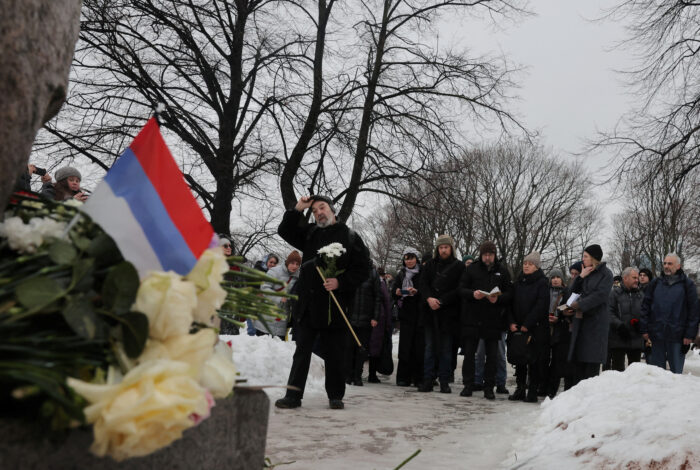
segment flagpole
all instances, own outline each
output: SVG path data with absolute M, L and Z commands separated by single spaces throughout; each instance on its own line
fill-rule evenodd
M 333 291 L 329 291 L 329 293 L 333 299 L 339 310 L 348 327 L 359 347 L 363 349 L 363 347 L 352 327 L 348 320 Z M 315 266 L 318 272 L 325 284 L 326 279 L 322 272 L 318 266 Z

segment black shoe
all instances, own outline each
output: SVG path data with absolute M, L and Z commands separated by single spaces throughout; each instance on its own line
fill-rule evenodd
M 532 403 L 537 403 L 538 401 L 537 390 L 535 389 L 529 389 L 526 397 L 524 400 L 525 402 Z
M 361 379 L 357 379 L 353 381 L 353 385 L 358 386 L 363 386 L 363 383 Z
M 279 399 L 275 402 L 275 407 L 283 409 L 291 409 L 296 408 L 301 406 L 301 400 L 295 398 L 289 397 L 286 397 Z
M 409 387 L 410 385 L 410 383 L 403 381 L 397 381 L 397 386 L 402 387 Z
M 525 399 L 526 393 L 524 388 L 518 387 L 517 387 L 514 393 L 508 397 L 508 400 L 513 401 L 520 401 Z
M 468 387 L 464 387 L 460 393 L 460 396 L 465 397 L 471 397 L 472 395 L 472 389 Z
M 501 385 L 496 387 L 496 393 L 499 394 L 508 394 L 510 393 L 508 389 L 507 389 L 505 385 Z
M 538 387 L 537 392 L 537 396 L 540 397 L 546 397 L 548 394 L 546 387 Z
M 352 379 L 348 378 L 345 381 L 346 384 L 348 385 L 352 385 L 352 381 L 353 383 Z
M 425 381 L 418 387 L 418 391 L 421 392 L 432 392 L 433 390 L 433 386 L 431 382 L 427 381 Z
M 484 398 L 491 400 L 495 400 L 495 395 L 492 387 L 485 387 L 484 390 Z
M 451 393 L 451 389 L 448 383 L 444 382 L 443 381 L 440 385 L 440 393 Z
M 380 379 L 375 375 L 375 376 L 370 375 L 368 378 L 368 383 L 381 383 Z
M 483 383 L 479 384 L 480 383 L 474 383 L 472 389 L 475 391 L 480 391 L 484 390 L 484 385 Z
M 332 409 L 344 409 L 344 404 L 342 400 L 340 399 L 330 399 L 329 402 L 329 408 Z

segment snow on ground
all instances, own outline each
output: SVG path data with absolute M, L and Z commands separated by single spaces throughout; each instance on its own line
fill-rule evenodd
M 569 469 L 609 468 L 632 469 L 647 468 L 659 469 L 700 468 L 700 449 L 697 445 L 700 429 L 700 356 L 694 352 L 689 354 L 684 372 L 693 372 L 679 375 L 642 363 L 633 364 L 625 372 L 607 371 L 596 377 L 585 381 L 542 405 L 540 415 L 524 438 L 516 443 L 510 457 L 503 464 L 509 468 L 528 469 L 564 468 Z
M 278 411 L 272 404 L 285 393 L 281 388 L 266 389 L 271 401 L 266 454 L 274 464 L 289 463 L 279 467 L 290 470 L 324 468 L 362 470 L 394 468 L 419 448 L 422 452 L 403 468 L 410 469 L 442 468 L 473 469 L 509 468 L 527 469 L 652 468 L 700 468 L 700 450 L 696 445 L 700 428 L 700 355 L 694 350 L 687 357 L 683 376 L 642 364 L 635 364 L 623 373 L 609 371 L 586 381 L 540 406 L 521 402 L 510 402 L 505 395 L 498 395 L 495 401 L 486 401 L 480 391 L 470 398 L 460 397 L 461 379 L 452 385 L 453 394 L 419 393 L 413 388 L 398 388 L 393 377 L 380 376 L 382 383 L 347 387 L 344 410 L 330 410 L 325 392 L 323 362 L 313 355 L 302 408 Z M 285 385 L 291 366 L 294 344 L 270 337 L 221 336 L 232 341 L 235 361 L 241 376 L 252 385 Z M 513 369 L 509 366 L 509 389 L 514 390 Z M 396 334 L 393 339 L 395 362 L 399 338 Z

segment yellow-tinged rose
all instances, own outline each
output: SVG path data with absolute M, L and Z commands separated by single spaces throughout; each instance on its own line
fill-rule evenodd
M 195 420 L 209 415 L 210 406 L 205 391 L 189 374 L 189 367 L 186 363 L 166 360 L 155 360 L 141 364 L 128 372 L 120 383 L 113 385 L 101 385 L 88 383 L 72 378 L 68 378 L 68 384 L 91 404 L 84 409 L 87 422 L 94 425 L 94 441 L 91 448 L 92 452 L 99 456 L 111 455 L 117 462 L 127 458 L 146 455 L 168 445 L 181 437 L 184 430 L 195 425 Z
M 205 362 L 214 352 L 214 345 L 217 340 L 217 333 L 212 329 L 207 328 L 200 330 L 196 333 L 170 337 L 164 341 L 149 339 L 147 342 L 143 352 L 136 362 L 143 363 L 150 360 L 159 359 L 166 359 L 184 362 L 189 364 L 192 376 L 198 380 Z
M 214 353 L 204 364 L 200 380 L 200 383 L 216 398 L 222 398 L 227 396 L 232 392 L 236 377 L 236 369 L 232 357 L 232 350 L 224 341 L 219 341 L 214 348 Z
M 221 248 L 207 249 L 200 257 L 192 271 L 185 278 L 194 283 L 197 287 L 197 305 L 194 311 L 194 317 L 196 321 L 212 325 L 217 318 L 216 312 L 223 304 L 226 298 L 226 291 L 222 288 L 223 274 L 229 271 L 229 266 Z
M 156 339 L 163 340 L 173 336 L 184 335 L 188 333 L 193 320 L 192 312 L 197 304 L 196 288 L 193 283 L 182 280 L 180 276 L 173 272 L 152 272 L 146 279 L 142 281 L 137 293 L 137 297 L 133 309 L 147 315 L 149 320 L 149 336 Z

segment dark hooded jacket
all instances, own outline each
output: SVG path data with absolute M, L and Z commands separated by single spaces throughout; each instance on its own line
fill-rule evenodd
M 548 338 L 548 318 L 550 298 L 547 278 L 541 269 L 537 269 L 534 273 L 528 275 L 521 273 L 514 284 L 513 289 L 513 301 L 509 316 L 509 324 L 515 324 L 519 327 L 525 326 L 538 342 L 545 342 Z
M 572 321 L 572 332 L 569 356 L 569 361 L 588 363 L 605 363 L 607 356 L 609 325 L 610 319 L 608 309 L 608 302 L 613 283 L 613 275 L 604 262 L 600 263 L 586 278 L 577 277 L 574 283 L 573 292 L 579 293 L 580 297 L 577 301 L 581 314 L 574 317 Z
M 460 307 L 459 290 L 459 281 L 465 269 L 464 263 L 454 257 L 454 249 L 452 256 L 445 260 L 440 259 L 437 247 L 434 257 L 427 262 L 421 272 L 419 292 L 421 293 L 420 300 L 423 307 L 424 323 L 433 322 L 441 331 L 455 331 L 458 325 Z M 440 300 L 440 309 L 432 310 L 426 301 L 431 297 Z
M 460 296 L 462 300 L 462 305 L 460 319 L 460 327 L 462 336 L 472 338 L 499 339 L 502 332 L 506 330 L 507 315 L 511 306 L 512 296 L 512 285 L 510 275 L 507 269 L 498 261 L 488 268 L 480 259 L 471 264 L 465 271 L 460 281 Z M 495 287 L 499 287 L 501 294 L 493 305 L 487 298 L 478 300 L 474 298 L 474 291 L 479 290 L 489 292 Z
M 375 269 L 372 267 L 369 272 L 369 276 L 357 289 L 351 306 L 348 313 L 348 318 L 352 326 L 362 328 L 369 328 L 371 320 L 379 321 L 380 312 L 383 301 L 379 277 Z
M 694 283 L 680 268 L 675 275 L 668 276 L 664 275 L 654 278 L 649 284 L 646 290 L 642 305 L 640 317 L 640 334 L 648 333 L 652 341 L 658 340 L 676 343 L 682 342 L 683 338 L 694 338 L 698 331 L 698 323 L 700 314 L 697 291 Z
M 353 300 L 356 289 L 368 278 L 370 267 L 369 253 L 359 234 L 353 232 L 341 221 L 324 228 L 307 222 L 302 212 L 293 209 L 285 212 L 278 230 L 279 235 L 289 244 L 303 253 L 301 269 L 296 289 L 299 298 L 292 313 L 293 321 L 318 329 L 335 328 L 346 328 L 346 325 L 332 298 L 323 286 L 323 282 L 316 268 L 316 263 L 322 266 L 323 262 L 317 251 L 321 248 L 335 242 L 341 243 L 346 250 L 337 260 L 337 269 L 345 271 L 337 276 L 339 287 L 333 292 L 346 313 Z M 329 325 L 329 309 L 331 321 Z
M 638 289 L 627 289 L 622 285 L 614 288 L 610 294 L 609 305 L 610 318 L 609 349 L 642 350 L 644 342 L 639 331 L 639 321 L 642 301 L 644 296 L 643 292 Z

